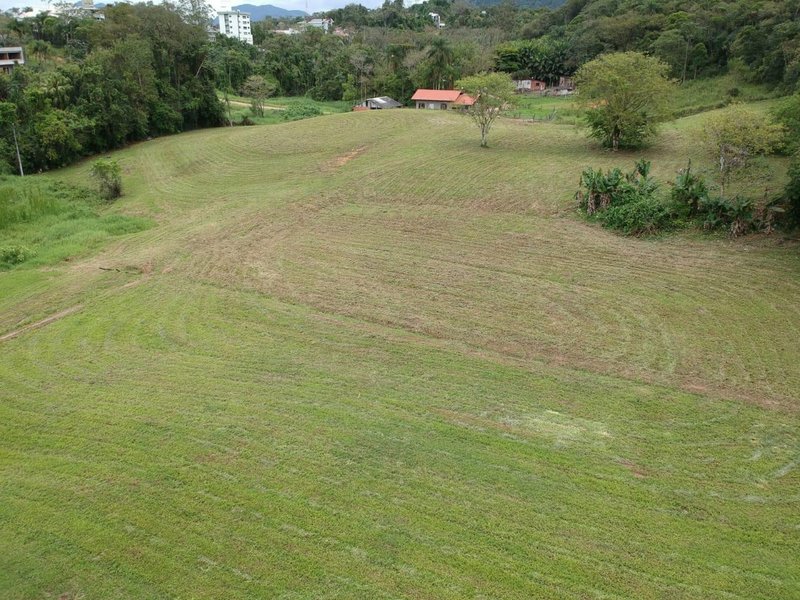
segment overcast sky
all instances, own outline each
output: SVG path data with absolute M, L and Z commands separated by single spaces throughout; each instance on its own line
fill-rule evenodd
M 350 3 L 358 3 L 370 8 L 374 8 L 383 4 L 383 0 L 277 0 L 273 1 L 267 0 L 230 0 L 229 4 L 236 5 L 248 3 L 256 5 L 271 4 L 287 9 L 307 10 L 311 13 L 341 7 Z M 47 3 L 42 1 L 0 0 L 0 10 L 5 10 L 14 7 L 23 7 L 30 6 L 39 10 L 48 8 Z M 216 8 L 221 8 L 225 0 L 214 0 L 210 3 Z

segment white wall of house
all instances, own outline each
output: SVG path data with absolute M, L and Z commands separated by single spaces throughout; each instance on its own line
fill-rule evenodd
M 333 20 L 328 18 L 324 19 L 320 18 L 310 19 L 306 24 L 307 27 L 311 27 L 318 28 L 322 29 L 325 33 L 329 32 L 333 25 Z
M 422 101 L 416 101 L 416 108 L 419 109 L 442 110 L 446 110 L 450 108 L 452 104 L 451 102 L 444 102 Z

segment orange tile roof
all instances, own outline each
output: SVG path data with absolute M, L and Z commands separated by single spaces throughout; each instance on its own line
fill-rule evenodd
M 461 96 L 461 92 L 457 90 L 443 90 L 417 89 L 412 98 L 412 100 L 417 100 L 439 102 L 454 102 L 458 100 L 459 96 Z

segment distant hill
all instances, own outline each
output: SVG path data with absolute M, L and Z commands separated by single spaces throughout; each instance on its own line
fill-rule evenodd
M 566 0 L 514 0 L 514 3 L 518 6 L 528 8 L 558 8 L 564 4 L 565 4 Z M 503 0 L 471 0 L 471 3 L 476 6 L 493 6 L 501 3 Z
M 262 20 L 266 18 L 282 18 L 305 17 L 309 14 L 301 10 L 288 10 L 271 4 L 261 5 L 244 4 L 242 5 L 233 6 L 233 9 L 251 14 L 251 21 L 255 21 Z

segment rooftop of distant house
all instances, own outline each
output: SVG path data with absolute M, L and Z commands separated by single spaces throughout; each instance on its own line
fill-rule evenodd
M 411 99 L 417 101 L 442 102 L 450 102 L 467 106 L 474 104 L 474 99 L 470 96 L 458 90 L 445 90 L 417 89 Z

